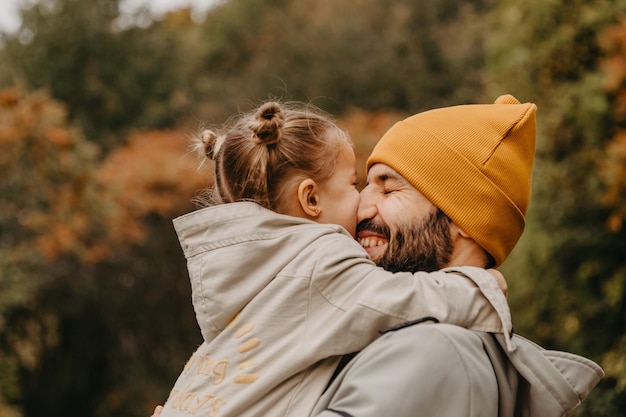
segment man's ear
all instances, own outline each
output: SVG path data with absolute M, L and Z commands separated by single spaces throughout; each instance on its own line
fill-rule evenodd
M 319 216 L 321 210 L 320 207 L 320 199 L 318 193 L 317 185 L 315 181 L 309 178 L 301 181 L 298 187 L 298 201 L 302 209 L 308 216 L 315 217 Z
M 465 233 L 463 229 L 459 228 L 458 227 L 458 231 L 461 236 L 465 238 L 470 238 L 471 240 L 471 238 L 466 232 Z
M 472 239 L 469 235 L 454 222 L 451 222 L 450 224 L 451 232 L 454 233 L 454 232 L 458 233 L 461 237 L 466 238 Z

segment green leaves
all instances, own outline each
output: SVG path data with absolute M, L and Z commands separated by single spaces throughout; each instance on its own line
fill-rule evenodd
M 626 326 L 626 312 L 623 301 L 626 295 L 623 283 L 626 230 L 623 226 L 621 192 L 623 188 L 620 128 L 624 121 L 616 114 L 624 89 L 621 55 L 619 19 L 626 10 L 624 1 L 575 1 L 565 4 L 555 1 L 501 2 L 493 17 L 495 23 L 490 60 L 490 72 L 497 88 L 519 94 L 523 99 L 538 103 L 538 141 L 534 180 L 534 193 L 528 218 L 528 228 L 515 258 L 507 267 L 509 280 L 521 282 L 511 285 L 510 298 L 517 330 L 546 345 L 571 350 L 591 357 L 610 370 L 608 378 L 591 395 L 579 415 L 612 416 L 615 410 L 622 409 L 626 399 L 620 365 L 614 358 L 623 354 L 623 339 Z M 517 285 L 533 296 L 516 295 Z M 614 395 L 605 395 L 604 390 L 613 390 L 618 387 Z M 613 85 L 614 91 L 606 90 L 606 85 Z

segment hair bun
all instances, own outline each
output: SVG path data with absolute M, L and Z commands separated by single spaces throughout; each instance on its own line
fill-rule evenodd
M 257 112 L 255 116 L 255 122 L 251 128 L 254 134 L 252 139 L 257 143 L 262 143 L 266 145 L 271 145 L 277 143 L 281 137 L 281 132 L 284 122 L 284 118 L 280 106 L 275 102 L 269 102 L 262 105 Z
M 214 160 L 215 158 L 217 138 L 218 138 L 217 134 L 211 130 L 207 129 L 202 132 L 200 137 L 203 147 L 203 151 L 207 158 Z

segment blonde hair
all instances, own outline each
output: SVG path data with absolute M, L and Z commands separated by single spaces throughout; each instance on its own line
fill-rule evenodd
M 346 144 L 352 146 L 349 136 L 334 123 L 331 118 L 320 111 L 309 106 L 298 108 L 294 105 L 290 107 L 274 102 L 266 102 L 255 111 L 242 115 L 225 133 L 219 134 L 211 130 L 204 130 L 198 139 L 200 148 L 206 158 L 214 161 L 214 184 L 210 194 L 210 200 L 204 200 L 204 204 L 218 204 L 242 201 L 253 201 L 268 209 L 283 213 L 289 194 L 297 182 L 306 178 L 310 178 L 316 181 L 323 181 L 333 173 L 335 162 L 340 151 Z

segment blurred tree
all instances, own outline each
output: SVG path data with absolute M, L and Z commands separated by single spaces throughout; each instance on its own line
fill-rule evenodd
M 606 151 L 603 156 L 598 162 L 605 188 L 602 200 L 609 212 L 607 223 L 608 229 L 615 234 L 624 236 L 624 229 L 626 229 L 626 10 L 624 10 L 615 24 L 608 27 L 601 33 L 600 42 L 606 55 L 601 61 L 604 88 L 609 93 L 611 122 L 614 127 L 612 131 L 613 136 L 606 147 Z M 626 332 L 622 332 L 616 339 L 615 343 L 611 350 L 605 353 L 603 363 L 608 376 L 616 379 L 618 392 L 626 393 Z M 621 267 L 603 284 L 603 290 L 609 304 L 614 306 L 626 304 L 626 264 L 622 263 Z M 622 254 L 626 253 L 622 241 Z
M 376 144 L 386 131 L 392 127 L 396 122 L 407 117 L 407 114 L 399 112 L 379 111 L 375 112 L 362 110 L 363 109 L 350 108 L 344 112 L 343 116 L 336 121 L 338 125 L 349 133 L 355 145 L 357 179 L 361 187 L 366 183 L 367 173 L 365 169 L 367 159 Z
M 491 9 L 493 2 L 485 0 L 432 2 L 360 0 L 356 1 L 308 0 L 284 0 L 270 4 L 252 0 L 230 0 L 209 14 L 202 26 L 202 36 L 196 47 L 202 59 L 190 75 L 200 102 L 210 102 L 205 108 L 209 115 L 222 119 L 238 110 L 243 102 L 252 105 L 270 96 L 291 100 L 310 101 L 328 111 L 340 113 L 350 106 L 373 110 L 387 108 L 414 112 L 419 110 L 449 103 L 474 101 L 483 88 L 480 70 L 483 64 L 484 52 L 480 19 Z
M 79 131 L 68 126 L 65 109 L 45 92 L 25 94 L 16 88 L 0 91 L 0 188 L 3 198 L 0 202 L 0 363 L 0 411 L 3 416 L 61 415 L 66 416 L 109 415 L 144 416 L 156 402 L 162 402 L 175 377 L 200 338 L 189 299 L 189 286 L 184 260 L 170 221 L 173 216 L 190 210 L 190 200 L 196 190 L 208 184 L 208 178 L 197 171 L 195 159 L 186 154 L 187 140 L 179 133 L 155 132 L 137 133 L 130 138 L 128 146 L 119 148 L 99 166 L 96 146 L 84 139 Z
M 0 201 L 0 366 L 2 374 L 0 385 L 0 411 L 9 415 L 21 415 L 20 404 L 25 395 L 21 378 L 22 372 L 35 372 L 41 365 L 44 350 L 57 347 L 59 329 L 54 315 L 35 315 L 32 310 L 40 290 L 54 282 L 55 277 L 75 267 L 75 263 L 57 262 L 52 270 L 50 262 L 63 252 L 74 253 L 78 257 L 88 256 L 90 249 L 86 239 L 88 235 L 98 236 L 97 223 L 87 217 L 87 211 L 98 212 L 97 207 L 92 206 L 89 170 L 97 154 L 97 149 L 83 139 L 79 133 L 67 125 L 65 109 L 43 92 L 26 95 L 16 88 L 0 91 L 0 193 L 4 197 Z
M 578 415 L 617 416 L 626 408 L 626 393 L 623 382 L 626 375 L 623 361 L 615 361 L 616 357 L 624 357 L 626 318 L 626 267 L 624 263 L 626 228 L 622 227 L 618 200 L 611 197 L 620 186 L 619 167 L 620 140 L 615 129 L 625 121 L 616 119 L 613 110 L 615 99 L 602 87 L 606 74 L 598 70 L 607 53 L 602 50 L 601 40 L 604 33 L 626 10 L 625 1 L 574 1 L 564 4 L 558 1 L 533 0 L 524 2 L 510 0 L 500 2 L 494 16 L 494 30 L 490 38 L 492 89 L 516 94 L 522 100 L 535 101 L 539 106 L 537 157 L 535 167 L 533 200 L 529 214 L 527 231 L 506 269 L 510 287 L 510 300 L 516 319 L 516 329 L 547 346 L 571 350 L 592 357 L 609 371 L 609 375 L 592 394 Z
M 28 88 L 48 87 L 55 98 L 67 104 L 71 121 L 81 126 L 89 139 L 98 142 L 106 153 L 123 139 L 130 128 L 158 128 L 197 124 L 199 119 L 219 123 L 238 110 L 253 106 L 270 97 L 312 102 L 325 110 L 340 114 L 348 105 L 374 110 L 387 108 L 413 112 L 441 105 L 474 101 L 483 92 L 484 36 L 481 20 L 493 6 L 493 0 L 449 0 L 434 2 L 360 0 L 356 1 L 312 0 L 283 0 L 269 4 L 255 0 L 230 0 L 211 10 L 201 25 L 194 24 L 187 9 L 169 14 L 161 21 L 152 21 L 144 9 L 133 16 L 119 15 L 118 0 L 91 2 L 73 0 L 45 1 L 25 12 L 23 26 L 19 34 L 6 40 L 4 49 L 0 51 L 0 85 L 24 84 Z
M 607 147 L 606 157 L 600 161 L 600 165 L 603 169 L 603 177 L 607 186 L 604 200 L 611 212 L 608 222 L 609 229 L 616 233 L 625 227 L 626 215 L 626 15 L 621 15 L 617 23 L 605 29 L 601 35 L 600 42 L 606 54 L 600 63 L 603 75 L 603 86 L 609 94 L 611 106 L 610 114 L 613 126 L 613 137 Z
M 28 415 L 68 415 L 68 409 L 75 408 L 76 397 L 85 399 L 82 413 L 72 411 L 73 415 L 109 416 L 113 415 L 144 416 L 156 403 L 163 402 L 181 368 L 201 339 L 190 302 L 190 291 L 185 262 L 170 221 L 173 216 L 191 210 L 189 200 L 199 188 L 209 185 L 209 178 L 198 173 L 196 159 L 186 154 L 187 140 L 183 134 L 171 132 L 138 132 L 129 137 L 128 144 L 113 151 L 96 170 L 93 184 L 98 191 L 100 208 L 105 214 L 106 234 L 97 245 L 99 258 L 86 263 L 87 269 L 78 283 L 75 274 L 63 277 L 62 284 L 47 290 L 49 300 L 77 299 L 78 306 L 66 307 L 55 301 L 45 303 L 44 308 L 61 315 L 61 322 L 68 327 L 62 334 L 63 347 L 49 352 L 39 372 L 31 374 L 27 382 L 29 398 L 40 398 L 37 402 L 28 402 Z M 73 376 L 50 388 L 47 381 L 59 374 Z
M 71 121 L 79 125 L 90 139 L 98 142 L 106 152 L 119 144 L 127 131 L 132 128 L 172 126 L 179 115 L 181 101 L 178 92 L 179 75 L 184 75 L 179 66 L 181 62 L 177 38 L 165 24 L 146 28 L 133 27 L 125 30 L 119 28 L 118 0 L 83 1 L 77 0 L 40 1 L 34 8 L 25 11 L 20 33 L 5 40 L 2 56 L 4 73 L 0 80 L 4 85 L 23 84 L 29 89 L 48 88 L 54 97 L 66 103 Z M 139 23 L 148 19 L 140 13 L 134 17 Z

